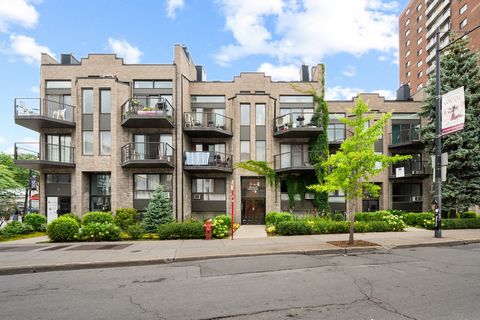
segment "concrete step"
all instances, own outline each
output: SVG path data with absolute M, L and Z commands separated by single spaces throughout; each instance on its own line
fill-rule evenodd
M 265 225 L 243 225 L 235 232 L 234 237 L 234 239 L 243 239 L 262 238 L 267 238 L 267 234 L 265 230 Z

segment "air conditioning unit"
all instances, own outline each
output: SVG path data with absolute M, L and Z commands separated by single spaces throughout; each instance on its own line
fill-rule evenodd
M 194 200 L 201 200 L 201 194 L 194 194 L 193 197 Z
M 422 196 L 412 196 L 412 202 L 422 202 Z
M 313 200 L 314 198 L 314 194 L 310 193 L 305 193 L 305 197 L 304 195 L 305 200 Z
M 168 192 L 164 192 L 164 194 L 165 198 L 170 199 L 170 193 Z
M 412 175 L 423 174 L 423 171 L 419 170 L 413 170 L 411 171 Z

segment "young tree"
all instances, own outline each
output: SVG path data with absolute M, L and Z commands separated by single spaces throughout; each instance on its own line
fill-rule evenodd
M 447 181 L 442 183 L 442 208 L 446 211 L 453 212 L 458 210 L 462 212 L 468 210 L 468 207 L 480 203 L 480 66 L 477 54 L 468 49 L 466 40 L 459 40 L 450 46 L 441 59 L 440 71 L 441 81 L 441 93 L 444 94 L 454 89 L 464 86 L 465 96 L 465 125 L 463 130 L 442 137 L 442 152 L 448 152 Z M 422 109 L 421 116 L 428 118 L 429 122 L 421 131 L 421 138 L 425 145 L 426 149 L 430 154 L 434 154 L 435 116 L 435 108 L 436 104 L 435 93 L 436 80 L 433 76 L 427 89 L 428 97 Z
M 352 118 L 347 118 L 339 119 L 349 127 L 353 129 L 352 136 L 348 137 L 341 145 L 339 150 L 334 154 L 329 155 L 328 159 L 323 164 L 326 171 L 326 175 L 323 183 L 309 186 L 309 188 L 318 192 L 333 192 L 339 190 L 344 190 L 347 201 L 351 202 L 349 215 L 350 219 L 350 225 L 349 244 L 354 244 L 354 233 L 355 211 L 357 204 L 357 199 L 367 192 L 374 196 L 378 195 L 379 186 L 369 181 L 388 166 L 393 163 L 409 159 L 412 156 L 389 156 L 382 154 L 376 154 L 374 150 L 374 144 L 383 135 L 383 129 L 391 115 L 391 113 L 382 114 L 379 119 L 371 123 L 375 118 L 375 114 L 365 114 L 369 112 L 368 107 L 360 98 L 351 112 L 355 116 Z
M 31 170 L 23 168 L 20 168 L 16 166 L 11 155 L 1 152 L 0 153 L 0 166 L 5 166 L 13 178 L 15 183 L 9 187 L 10 191 L 13 189 L 24 188 L 25 190 L 24 208 L 26 208 L 28 200 L 29 181 Z M 36 174 L 34 171 L 32 174 Z M 2 190 L 1 187 L 0 185 L 0 190 Z M 0 183 L 1 186 L 1 180 Z
M 155 191 L 151 200 L 148 206 L 147 211 L 144 217 L 143 224 L 147 232 L 154 232 L 160 224 L 168 223 L 173 221 L 173 212 L 172 205 L 169 199 L 165 196 L 163 186 L 159 185 Z

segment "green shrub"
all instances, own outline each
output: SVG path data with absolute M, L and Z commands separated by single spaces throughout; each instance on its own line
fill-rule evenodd
M 83 217 L 82 225 L 87 225 L 93 223 L 113 223 L 113 218 L 110 212 L 87 212 Z
M 147 232 L 154 232 L 159 225 L 169 223 L 173 221 L 173 212 L 172 205 L 169 199 L 165 196 L 162 185 L 159 185 L 155 191 L 152 198 L 149 203 L 148 207 L 143 220 L 143 225 Z
M 75 214 L 73 213 L 67 213 L 60 216 L 61 217 L 66 217 L 71 218 L 77 221 L 80 226 L 81 224 L 81 218 Z
M 386 211 L 378 211 L 374 212 L 364 212 L 356 213 L 355 216 L 355 220 L 358 221 L 368 222 L 371 221 L 383 221 L 386 219 L 383 217 L 392 215 L 390 212 Z
M 355 222 L 354 227 L 354 231 L 357 233 L 362 233 L 367 232 L 369 231 L 369 227 L 367 222 L 361 221 L 357 222 Z
M 445 229 L 479 229 L 480 227 L 480 219 L 474 218 L 476 219 L 471 219 L 466 218 L 462 219 L 442 219 L 442 228 Z
M 270 212 L 268 213 L 267 213 L 265 221 L 267 226 L 272 225 L 276 227 L 277 227 L 280 222 L 287 221 L 292 221 L 294 218 L 292 214 L 287 212 Z
M 145 230 L 142 225 L 138 224 L 132 224 L 134 225 L 129 225 L 126 230 L 127 233 L 130 239 L 135 240 L 141 239 L 145 233 Z
M 332 216 L 332 220 L 337 221 L 344 221 L 345 219 L 343 214 L 341 213 L 334 213 Z
M 205 239 L 205 233 L 203 223 L 198 222 L 194 221 L 188 221 L 181 223 L 177 222 L 173 222 L 159 225 L 157 231 L 160 240 L 175 239 Z
M 312 225 L 307 222 L 309 221 L 305 220 L 294 220 L 290 221 L 283 221 L 279 222 L 276 226 L 276 232 L 281 235 L 305 235 L 312 234 L 313 230 L 312 229 Z
M 386 222 L 389 226 L 390 230 L 387 231 L 402 231 L 405 229 L 406 225 L 404 221 L 402 220 L 401 216 L 394 215 L 390 214 L 386 215 L 385 214 L 383 222 Z
M 30 213 L 25 216 L 24 220 L 24 224 L 26 224 L 32 227 L 34 231 L 42 231 L 42 225 L 43 225 L 47 223 L 47 219 L 45 215 L 34 213 Z
M 102 223 L 96 222 L 90 222 L 83 226 L 81 230 L 80 236 L 83 240 L 90 241 L 116 241 L 120 239 L 120 228 L 111 222 L 106 222 Z
M 139 217 L 138 212 L 136 209 L 132 208 L 120 208 L 115 211 L 114 222 L 117 226 L 118 226 L 123 230 L 127 230 L 129 226 L 133 225 L 138 221 Z
M 430 220 L 434 217 L 433 213 L 429 212 L 423 212 L 421 213 L 407 213 L 401 216 L 402 220 L 408 225 L 413 226 L 425 227 L 425 220 Z
M 384 221 L 370 221 L 369 223 L 368 221 L 367 231 L 370 232 L 382 232 L 393 231 L 393 228 L 388 222 Z
M 212 221 L 213 228 L 213 232 L 212 233 L 215 238 L 223 238 L 228 235 L 230 234 L 231 230 L 231 217 L 230 217 L 226 215 L 220 215 L 215 217 Z
M 79 228 L 80 227 L 78 223 L 75 219 L 68 217 L 59 217 L 47 225 L 47 233 L 50 239 L 55 242 L 68 242 L 76 240 L 78 238 Z
M 471 211 L 465 211 L 467 212 L 462 212 L 461 214 L 461 218 L 464 219 L 473 219 L 477 218 L 477 214 L 475 212 Z
M 390 209 L 389 210 L 385 210 L 388 212 L 393 215 L 397 216 L 401 216 L 405 214 L 406 212 L 402 210 Z
M 32 226 L 31 226 L 27 224 L 22 224 L 21 222 L 17 221 L 13 221 L 9 223 L 2 229 L 0 229 L 0 234 L 7 238 L 14 236 L 14 235 L 25 234 L 31 233 L 35 231 Z

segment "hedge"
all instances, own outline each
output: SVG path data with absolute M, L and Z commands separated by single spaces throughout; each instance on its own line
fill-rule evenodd
M 358 221 L 362 221 L 366 222 L 373 221 L 383 221 L 383 217 L 386 215 L 391 215 L 391 213 L 387 211 L 378 211 L 374 212 L 360 212 L 355 214 L 355 220 Z
M 467 212 L 462 212 L 460 215 L 462 219 L 473 219 L 477 218 L 477 214 L 475 212 L 471 211 L 465 211 Z
M 294 218 L 292 214 L 287 212 L 268 212 L 266 216 L 265 221 L 267 226 L 273 225 L 273 226 L 277 227 L 280 222 L 286 221 L 290 221 L 294 220 Z
M 203 223 L 198 222 L 194 221 L 188 221 L 183 223 L 175 222 L 163 224 L 158 226 L 157 232 L 160 240 L 175 239 L 205 239 L 205 233 Z
M 135 224 L 137 222 L 139 222 L 139 215 L 137 210 L 133 208 L 120 208 L 115 211 L 115 215 L 113 218 L 114 223 L 118 226 L 123 230 L 127 230 L 128 227 Z
M 91 241 L 115 241 L 120 240 L 120 233 L 121 229 L 116 225 L 110 222 L 101 223 L 97 222 L 93 222 L 87 224 L 83 226 L 81 231 L 80 236 L 82 240 Z
M 414 226 L 424 227 L 425 225 L 424 221 L 427 220 L 432 220 L 434 217 L 433 213 L 429 212 L 424 212 L 420 213 L 407 213 L 401 216 L 402 219 L 407 225 Z
M 442 219 L 442 229 L 479 229 L 480 227 L 480 219 L 476 218 L 472 219 L 465 218 L 463 219 Z
M 313 233 L 312 226 L 305 220 L 293 220 L 291 221 L 282 221 L 277 224 L 276 228 L 276 232 L 281 235 L 304 235 L 311 234 Z
M 47 233 L 50 239 L 55 242 L 68 242 L 76 240 L 78 238 L 79 228 L 80 227 L 78 223 L 75 219 L 68 217 L 59 217 L 51 222 L 47 227 Z
M 47 220 L 46 216 L 41 214 L 33 213 L 31 213 L 24 216 L 24 224 L 26 224 L 32 227 L 34 231 L 45 231 Z
M 88 212 L 83 216 L 82 225 L 86 225 L 92 223 L 113 223 L 113 218 L 111 214 L 111 212 Z

